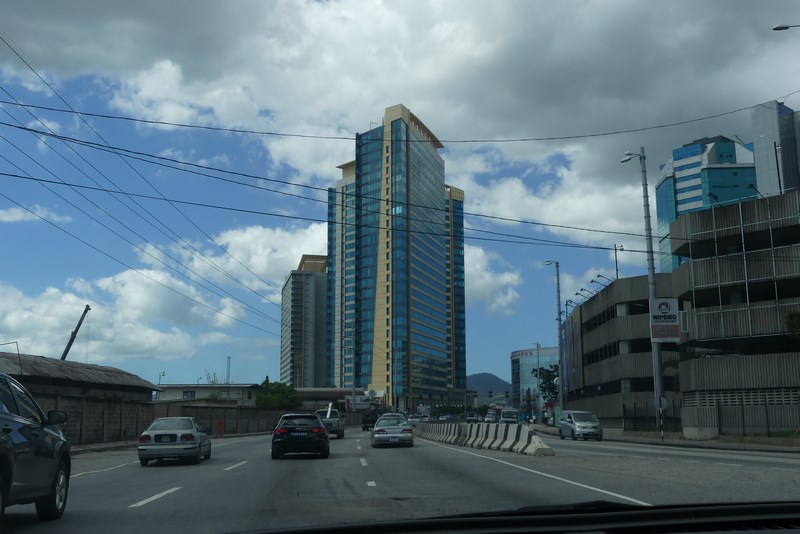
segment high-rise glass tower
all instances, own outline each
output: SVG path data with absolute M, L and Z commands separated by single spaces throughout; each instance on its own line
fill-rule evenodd
M 745 145 L 722 136 L 696 140 L 672 151 L 673 158 L 660 167 L 660 177 L 656 189 L 657 230 L 660 265 L 660 272 L 670 272 L 680 264 L 681 258 L 671 255 L 669 229 L 671 223 L 685 213 L 705 209 L 756 196 L 756 173 L 752 144 Z
M 329 284 L 328 319 L 329 369 L 331 381 L 340 388 L 363 387 L 395 409 L 413 411 L 420 405 L 465 403 L 466 368 L 464 276 L 463 192 L 444 183 L 444 161 L 437 151 L 443 146 L 426 126 L 402 104 L 386 108 L 382 125 L 356 136 L 355 160 L 341 165 L 342 177 L 328 193 L 328 276 Z

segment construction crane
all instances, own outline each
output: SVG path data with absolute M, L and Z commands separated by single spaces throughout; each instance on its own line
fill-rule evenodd
M 75 330 L 73 330 L 61 356 L 60 360 L 66 360 L 68 354 L 80 328 L 87 314 L 91 309 L 89 305 L 87 304 L 76 326 Z

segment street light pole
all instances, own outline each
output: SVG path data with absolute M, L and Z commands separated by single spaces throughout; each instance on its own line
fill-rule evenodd
M 654 256 L 652 241 L 652 233 L 646 165 L 646 159 L 644 147 L 640 147 L 641 153 L 626 152 L 621 162 L 626 162 L 635 157 L 639 159 L 642 179 L 643 204 L 646 240 L 647 264 L 649 295 L 650 302 L 657 297 Z M 654 390 L 655 404 L 659 414 L 659 427 L 661 434 L 661 439 L 663 443 L 663 381 L 661 355 L 661 342 L 653 341 L 651 333 L 651 345 L 654 382 Z
M 559 359 L 559 371 L 558 375 L 559 381 L 558 391 L 559 407 L 561 412 L 565 410 L 564 387 L 565 381 L 563 380 L 564 372 L 564 359 L 562 339 L 562 315 L 560 295 L 560 262 L 547 259 L 546 264 L 551 264 L 555 265 L 556 272 L 557 322 L 558 345 Z

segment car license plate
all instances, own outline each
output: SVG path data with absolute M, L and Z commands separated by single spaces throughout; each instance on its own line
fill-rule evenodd
M 308 433 L 306 432 L 293 432 L 289 434 L 292 436 L 300 437 L 304 437 L 308 435 Z
M 390 437 L 389 442 L 392 443 L 396 443 L 398 442 L 398 438 L 396 437 Z
M 161 435 L 162 436 L 157 436 L 157 441 L 160 442 L 168 442 L 170 441 L 169 436 Z

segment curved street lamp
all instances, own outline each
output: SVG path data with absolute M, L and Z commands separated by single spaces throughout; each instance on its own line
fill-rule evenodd
M 780 24 L 773 27 L 773 31 L 784 31 L 789 29 L 790 28 L 800 27 L 800 25 L 794 25 Z

